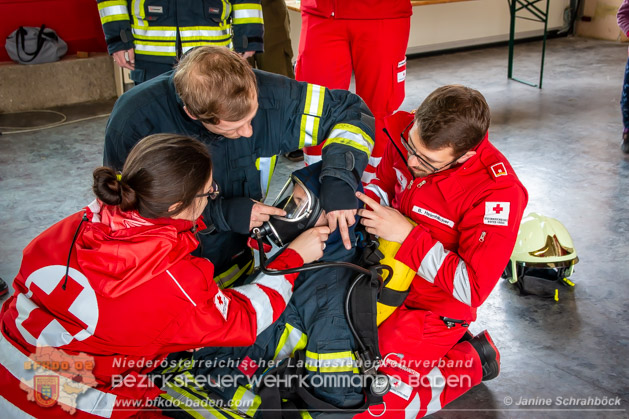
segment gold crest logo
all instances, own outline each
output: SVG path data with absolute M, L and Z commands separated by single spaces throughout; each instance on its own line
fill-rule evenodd
M 43 375 L 36 375 L 34 378 L 35 394 L 34 394 L 36 403 L 42 407 L 51 407 L 57 402 L 59 395 L 59 376 Z

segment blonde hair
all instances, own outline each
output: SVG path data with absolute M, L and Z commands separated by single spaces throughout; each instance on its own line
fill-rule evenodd
M 176 90 L 191 115 L 206 123 L 216 125 L 222 121 L 238 121 L 247 117 L 252 111 L 257 101 L 257 84 L 255 74 L 249 65 L 241 56 L 225 47 L 203 46 L 194 49 L 187 53 L 177 66 L 173 79 Z

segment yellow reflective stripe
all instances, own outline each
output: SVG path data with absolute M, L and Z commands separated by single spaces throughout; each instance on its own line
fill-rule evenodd
M 313 419 L 309 412 L 304 410 L 300 410 L 300 415 L 302 419 Z
M 256 23 L 263 24 L 263 16 L 262 9 L 260 4 L 246 3 L 240 4 L 234 4 L 233 6 L 232 19 L 234 24 Z
M 132 3 L 133 18 L 134 26 L 141 27 L 147 27 L 148 25 L 146 21 L 144 20 L 145 16 L 144 9 L 144 0 L 133 0 Z
M 307 84 L 306 97 L 304 108 L 304 113 L 301 120 L 300 133 L 299 148 L 303 148 L 305 146 L 312 146 L 318 144 L 319 118 L 322 114 L 326 88 L 322 86 L 311 84 Z
M 102 24 L 114 21 L 127 20 L 129 19 L 129 16 L 126 1 L 122 0 L 115 0 L 113 1 L 109 1 L 103 2 L 98 4 L 99 14 Z
M 203 407 L 208 411 L 212 418 L 218 417 L 219 418 L 240 418 L 240 416 L 234 413 L 228 408 L 219 407 L 214 405 L 214 401 L 210 397 L 208 393 L 202 390 L 202 387 L 188 371 L 183 374 L 178 376 L 173 380 L 180 386 L 176 386 L 169 382 L 167 384 L 170 390 L 172 390 L 178 393 L 183 397 L 187 398 L 196 402 L 196 406 Z M 204 412 L 199 412 L 199 410 L 194 410 L 197 414 L 201 413 L 205 417 L 210 417 Z M 189 383 L 194 383 L 194 388 L 184 386 Z M 197 393 L 204 398 L 200 398 L 196 393 Z M 187 377 L 187 380 L 184 380 L 183 376 Z M 220 412 L 221 416 L 215 416 Z
M 347 351 L 332 353 L 324 353 L 320 354 L 315 352 L 306 351 L 306 360 L 305 367 L 308 371 L 327 373 L 350 372 L 359 373 L 359 369 L 355 365 L 355 356 L 351 351 Z
M 240 412 L 245 414 L 248 416 L 253 417 L 261 403 L 261 397 L 253 393 L 253 392 L 242 386 L 239 386 L 234 395 L 232 400 L 236 402 L 231 404 Z
M 184 402 L 183 402 L 178 398 L 176 398 L 167 393 L 163 393 L 159 396 L 171 402 L 173 406 L 180 408 L 185 411 L 194 418 L 199 419 L 205 419 L 205 417 L 196 411 L 192 409 L 187 407 Z
M 304 349 L 307 344 L 307 335 L 289 323 L 285 323 L 285 328 L 278 342 L 273 359 L 284 359 L 293 354 L 298 350 Z
M 247 273 L 248 269 L 250 268 L 253 261 L 250 261 L 240 269 L 238 265 L 236 264 L 229 268 L 228 270 L 213 278 L 214 280 L 219 286 L 222 289 L 229 287 L 233 282 L 239 278 L 245 273 Z
M 192 40 L 200 38 L 203 39 L 212 39 L 223 38 L 227 36 L 231 36 L 230 29 L 230 25 L 218 27 L 192 27 L 180 28 L 179 32 L 182 40 Z
M 321 116 L 322 114 L 323 105 L 325 94 L 325 87 L 323 86 L 312 84 L 307 84 L 307 91 L 306 100 L 304 108 L 304 113 L 315 116 Z
M 262 18 L 234 18 L 233 20 L 233 24 L 237 25 L 242 24 L 252 24 L 250 23 L 258 24 L 262 24 L 264 23 Z
M 346 123 L 335 124 L 332 129 L 330 133 L 329 137 L 342 137 L 352 139 L 359 143 L 365 145 L 369 148 L 372 149 L 374 145 L 374 140 L 365 132 L 360 128 L 354 125 Z
M 180 408 L 192 416 L 199 419 L 208 418 L 217 418 L 221 419 L 229 417 L 224 415 L 218 410 L 212 406 L 210 400 L 203 400 L 197 397 L 193 394 L 169 382 L 167 382 L 168 389 L 180 395 L 176 398 L 169 393 L 163 394 L 161 396 L 172 402 L 176 406 Z M 206 410 L 206 411 L 213 416 L 207 416 L 202 410 L 201 412 L 189 406 L 190 405 L 181 399 L 188 399 L 194 401 L 195 405 Z M 230 415 L 230 417 L 238 418 L 239 417 Z
M 262 199 L 263 201 L 266 196 L 270 187 L 270 183 L 274 172 L 277 156 L 272 156 L 270 157 L 263 157 L 256 159 L 256 168 L 260 173 L 260 183 L 262 194 L 263 194 Z
M 357 144 L 353 141 L 345 138 L 330 138 L 325 141 L 324 147 L 328 146 L 332 144 L 341 144 L 349 146 L 357 149 L 361 151 L 362 151 L 368 155 L 371 153 L 371 150 L 365 146 L 361 144 Z
M 304 114 L 301 121 L 300 132 L 299 148 L 301 149 L 305 146 L 313 146 L 318 144 L 318 136 L 319 124 L 320 118 L 310 115 L 306 115 Z

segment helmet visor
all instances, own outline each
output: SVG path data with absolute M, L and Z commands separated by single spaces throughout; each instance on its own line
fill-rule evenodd
M 284 217 L 275 216 L 275 218 L 285 221 L 299 221 L 309 216 L 313 209 L 314 205 L 314 198 L 308 188 L 295 176 L 291 176 L 283 188 L 278 195 L 273 206 L 283 209 L 286 213 Z

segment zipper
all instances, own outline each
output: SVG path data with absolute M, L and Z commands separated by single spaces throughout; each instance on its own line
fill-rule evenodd
M 480 236 L 479 238 L 479 242 L 484 242 L 486 234 L 486 233 L 487 232 L 483 231 Z

